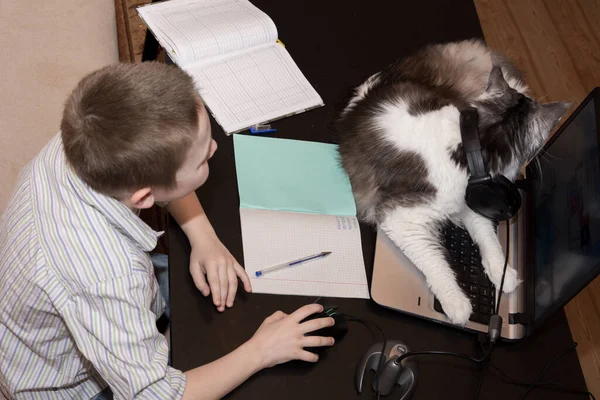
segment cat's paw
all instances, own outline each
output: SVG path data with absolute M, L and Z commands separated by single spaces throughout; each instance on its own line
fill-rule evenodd
M 506 273 L 504 278 L 503 291 L 505 293 L 510 293 L 515 290 L 521 281 L 518 277 L 516 270 L 512 268 L 509 263 L 506 268 Z M 495 286 L 498 290 L 500 287 L 502 282 L 502 278 L 504 267 L 504 261 L 502 261 L 502 264 L 499 269 L 498 266 L 494 268 L 485 268 L 488 273 L 488 276 L 490 280 Z
M 466 295 L 458 288 L 456 290 L 443 296 L 437 296 L 445 313 L 452 323 L 459 325 L 465 325 L 472 313 L 472 306 L 470 301 Z
M 506 271 L 504 279 L 503 290 L 504 293 L 510 293 L 514 291 L 521 282 L 521 281 L 518 277 L 516 270 L 512 268 L 508 264 Z M 502 274 L 500 276 L 497 280 L 497 284 L 495 281 L 494 283 L 498 289 L 502 283 Z

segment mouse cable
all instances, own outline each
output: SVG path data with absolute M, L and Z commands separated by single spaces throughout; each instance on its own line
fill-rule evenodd
M 502 323 L 502 318 L 498 314 L 503 286 L 508 262 L 510 246 L 510 241 L 509 222 L 506 220 L 506 242 L 505 259 L 499 294 L 495 313 L 491 318 L 488 326 L 489 348 L 487 352 L 482 348 L 484 356 L 479 359 L 475 358 L 459 353 L 439 351 L 408 352 L 395 361 L 400 364 L 401 359 L 410 354 L 413 355 L 439 355 L 452 356 L 467 359 L 478 364 L 485 362 L 490 356 L 495 342 L 500 335 Z M 385 352 L 386 338 L 383 329 L 376 324 L 370 321 L 366 321 L 359 318 L 347 315 L 349 321 L 354 321 L 362 324 L 370 331 L 369 325 L 376 327 L 383 337 L 383 344 L 381 354 Z M 474 400 L 478 399 L 482 385 L 486 366 L 484 365 L 481 370 L 477 389 Z M 380 357 L 379 363 L 375 380 L 383 362 L 383 357 Z M 377 389 L 378 381 L 376 380 L 375 394 L 379 399 L 380 393 Z
M 495 313 L 491 318 L 487 335 L 489 347 L 486 352 L 481 336 L 486 337 L 482 334 L 479 339 L 480 346 L 484 355 L 480 358 L 471 357 L 460 353 L 441 351 L 410 351 L 397 358 L 394 362 L 399 365 L 404 359 L 412 356 L 425 355 L 450 356 L 465 359 L 477 364 L 488 363 L 505 378 L 505 382 L 521 386 L 528 387 L 519 400 L 525 400 L 528 395 L 537 387 L 545 387 L 549 390 L 558 391 L 575 394 L 586 395 L 596 400 L 592 393 L 575 389 L 559 382 L 547 381 L 542 382 L 543 377 L 548 370 L 557 362 L 565 356 L 577 346 L 577 342 L 565 352 L 548 363 L 538 378 L 534 383 L 521 382 L 509 376 L 493 363 L 490 357 L 496 340 L 499 337 L 502 324 L 502 319 L 499 315 L 500 304 L 508 262 L 510 247 L 510 237 L 509 222 L 506 220 L 506 234 L 505 257 L 501 282 Z M 352 321 L 360 323 L 373 333 L 369 326 L 375 327 L 380 333 L 383 339 L 382 354 L 384 353 L 387 340 L 383 329 L 374 322 L 361 319 L 350 315 L 346 315 L 348 321 Z M 480 394 L 487 364 L 484 364 L 480 373 L 478 386 L 474 398 L 477 399 Z M 378 369 L 378 374 L 384 357 L 380 357 Z M 376 388 L 376 398 L 379 399 L 380 393 Z M 496 321 L 493 325 L 492 318 Z
M 536 387 L 543 387 L 548 390 L 589 396 L 593 400 L 597 400 L 592 393 L 576 389 L 559 382 L 549 381 L 542 381 L 545 374 L 554 364 L 564 357 L 576 347 L 576 342 L 563 353 L 548 363 L 538 378 L 534 383 L 524 382 L 518 380 L 511 377 L 499 368 L 489 357 L 491 350 L 491 345 L 488 341 L 490 347 L 486 350 L 484 346 L 484 342 L 480 340 L 480 346 L 484 356 L 480 358 L 471 357 L 460 353 L 447 352 L 441 351 L 418 351 L 406 353 L 398 358 L 395 362 L 399 364 L 402 360 L 411 356 L 422 355 L 438 355 L 456 357 L 468 360 L 474 363 L 479 364 L 486 362 L 504 378 L 503 381 L 510 384 L 526 387 L 528 392 L 523 394 L 520 400 L 524 400 Z M 387 340 L 384 332 L 382 328 L 372 321 L 364 320 L 350 315 L 346 315 L 348 322 L 356 322 L 362 324 L 374 336 L 371 326 L 376 328 L 382 336 L 384 344 L 382 350 L 382 354 L 384 353 Z M 380 362 L 374 379 L 377 379 L 377 373 L 381 370 L 381 366 L 383 362 L 383 357 L 380 357 Z M 376 399 L 380 399 L 380 392 L 376 389 L 374 393 Z M 480 379 L 476 395 L 477 397 L 481 389 L 481 377 Z M 484 374 L 484 370 L 481 371 L 480 376 Z
M 548 388 L 551 390 L 560 390 L 569 393 L 587 395 L 594 400 L 596 399 L 592 393 L 576 389 L 562 383 L 553 381 L 548 381 L 540 382 L 547 370 L 556 362 L 571 351 L 576 348 L 577 344 L 575 341 L 572 346 L 563 354 L 555 359 L 545 367 L 544 371 L 540 375 L 535 383 L 524 382 L 520 381 L 510 376 L 506 373 L 490 360 L 491 367 L 497 371 L 502 377 L 505 382 L 512 384 L 529 388 L 531 386 L 541 387 L 550 386 L 554 386 L 557 388 Z M 526 396 L 525 394 L 521 396 Z
M 536 381 L 532 383 L 520 381 L 512 377 L 507 374 L 490 360 L 491 367 L 497 371 L 502 376 L 504 381 L 516 385 L 526 387 L 527 389 L 521 396 L 520 400 L 524 399 L 537 387 L 547 387 L 551 390 L 560 390 L 568 393 L 586 395 L 595 400 L 595 396 L 589 392 L 573 388 L 565 384 L 554 381 L 541 381 L 546 373 L 554 364 L 567 355 L 577 347 L 577 343 L 575 341 L 564 353 L 556 357 L 546 365 L 544 369 L 540 374 Z M 554 388 L 548 387 L 549 386 L 554 386 Z
M 547 364 L 539 376 L 526 390 L 522 395 L 519 400 L 524 400 L 532 391 L 538 384 L 549 369 L 558 361 L 566 356 L 577 347 L 576 341 L 569 349 L 562 354 L 556 357 Z
M 553 381 L 541 382 L 541 381 L 547 370 L 559 360 L 565 356 L 576 347 L 578 343 L 574 343 L 567 351 L 547 364 L 542 373 L 534 383 L 525 383 L 514 380 L 511 383 L 527 387 L 527 389 L 522 395 L 519 400 L 525 400 L 528 395 L 537 387 L 542 386 L 553 386 L 562 388 L 565 392 L 590 396 L 594 400 L 596 399 L 590 392 L 578 390 L 570 387 L 559 382 L 551 382 Z M 509 221 L 506 221 L 506 235 L 505 258 L 501 282 L 495 313 L 499 321 L 496 322 L 497 328 L 501 328 L 502 320 L 499 316 L 499 312 L 508 262 L 510 246 Z M 478 399 L 482 386 L 487 365 L 483 364 L 477 388 L 474 398 L 474 400 Z M 492 319 L 488 328 L 490 340 L 492 340 L 492 335 L 496 329 L 493 325 Z M 502 374 L 506 378 L 510 378 L 504 373 L 494 364 L 491 359 L 487 360 L 492 367 Z M 482 351 L 486 354 L 483 344 L 480 339 L 480 344 Z M 497 334 L 499 337 L 500 329 L 497 329 Z M 491 345 L 489 351 L 491 354 Z M 488 359 L 490 354 L 488 353 Z
M 381 335 L 383 340 L 382 350 L 381 352 L 382 356 L 380 358 L 379 363 L 376 374 L 376 379 L 380 369 L 383 362 L 383 355 L 385 350 L 385 346 L 387 341 L 385 334 L 382 328 L 376 324 L 370 321 L 363 320 L 357 317 L 346 314 L 346 320 L 349 322 L 357 322 L 365 326 L 374 337 L 373 332 L 370 327 L 371 326 L 375 327 Z M 375 387 L 374 396 L 376 400 L 379 400 L 380 396 L 380 393 L 378 389 L 378 379 L 375 382 Z M 318 296 L 312 303 L 318 303 L 322 296 Z
M 479 380 L 475 394 L 473 398 L 476 400 L 478 399 L 481 391 L 487 366 L 487 363 L 485 363 L 481 366 L 479 374 Z M 486 361 L 490 362 L 489 357 L 489 352 L 485 361 Z M 485 355 L 485 351 L 483 349 L 483 343 L 481 346 L 484 353 Z M 490 352 L 491 354 L 491 350 L 490 348 Z
M 491 344 L 487 352 L 483 347 L 483 343 L 481 343 L 482 349 L 485 357 L 479 358 L 470 357 L 464 354 L 451 352 L 439 351 L 409 351 L 394 361 L 399 364 L 401 360 L 409 356 L 418 355 L 440 355 L 451 356 L 466 359 L 473 362 L 478 363 L 484 362 L 488 358 L 491 351 Z M 346 314 L 347 321 L 352 322 L 357 322 L 363 325 L 372 333 L 372 331 L 368 326 L 373 326 L 380 332 L 383 339 L 383 344 L 381 354 L 383 355 L 385 351 L 385 347 L 387 340 L 383 329 L 373 322 L 365 320 Z M 375 394 L 377 399 L 379 399 L 380 393 L 377 388 L 378 382 L 377 378 L 382 365 L 384 361 L 384 357 L 380 357 L 379 363 L 375 377 Z
M 559 382 L 547 381 L 542 382 L 543 377 L 548 370 L 557 362 L 575 349 L 578 343 L 574 343 L 571 347 L 548 363 L 538 378 L 534 383 L 529 383 L 521 382 L 507 375 L 489 359 L 489 353 L 486 353 L 481 343 L 484 353 L 484 357 L 479 359 L 458 353 L 439 351 L 418 351 L 406 353 L 397 358 L 394 362 L 399 365 L 405 359 L 412 356 L 423 355 L 430 355 L 453 356 L 468 360 L 474 363 L 479 364 L 485 361 L 489 361 L 490 365 L 512 384 L 526 386 L 527 390 L 523 394 L 519 400 L 523 400 L 537 387 L 542 386 L 554 391 L 559 390 L 565 392 L 576 394 L 586 395 L 596 400 L 593 394 L 589 392 L 575 389 Z

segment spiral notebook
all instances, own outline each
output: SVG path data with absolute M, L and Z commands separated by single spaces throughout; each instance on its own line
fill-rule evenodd
M 172 60 L 194 78 L 198 91 L 213 116 L 227 134 L 238 132 L 253 126 L 305 111 L 323 105 L 322 99 L 302 73 L 278 37 L 276 26 L 269 16 L 246 0 L 172 0 L 139 7 L 137 12 Z
M 359 225 L 349 179 L 339 164 L 336 145 L 321 143 L 239 135 L 234 136 L 235 159 L 240 198 L 240 214 L 245 268 L 252 282 L 253 292 L 296 295 L 361 298 L 369 298 Z M 323 251 L 332 251 L 328 257 L 295 267 L 286 268 L 255 278 L 255 272 L 271 266 L 308 256 Z

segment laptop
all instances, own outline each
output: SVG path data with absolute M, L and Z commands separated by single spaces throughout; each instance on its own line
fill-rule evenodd
M 499 313 L 503 320 L 501 337 L 506 340 L 517 340 L 529 335 L 554 312 L 561 308 L 590 283 L 600 272 L 600 88 L 595 88 L 578 107 L 535 157 L 527 164 L 525 177 L 517 182 L 523 198 L 523 206 L 509 222 L 510 235 L 509 260 L 523 281 L 513 293 L 502 295 Z M 449 262 L 455 271 L 460 285 L 471 300 L 474 311 L 465 327 L 451 324 L 434 295 L 428 289 L 424 276 L 380 229 L 377 234 L 371 294 L 374 301 L 384 307 L 474 332 L 488 332 L 487 323 L 497 300 L 497 290 L 489 281 L 483 272 L 477 246 L 472 241 L 467 232 L 456 226 L 447 226 L 443 231 Z M 506 247 L 506 222 L 498 225 L 497 233 L 502 245 Z

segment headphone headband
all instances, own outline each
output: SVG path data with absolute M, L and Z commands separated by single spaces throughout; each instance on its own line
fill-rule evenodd
M 516 213 L 521 205 L 521 196 L 516 186 L 502 175 L 498 175 L 493 178 L 488 174 L 483 159 L 479 135 L 477 110 L 471 106 L 460 110 L 460 126 L 463 148 L 466 154 L 470 175 L 465 195 L 465 201 L 472 210 L 488 218 L 498 220 L 508 220 Z
M 471 107 L 467 107 L 460 110 L 460 127 L 462 143 L 467 159 L 469 170 L 471 175 L 471 179 L 478 179 L 486 177 L 488 175 L 483 161 L 483 157 L 481 151 L 481 147 L 478 128 L 478 117 L 476 108 Z

